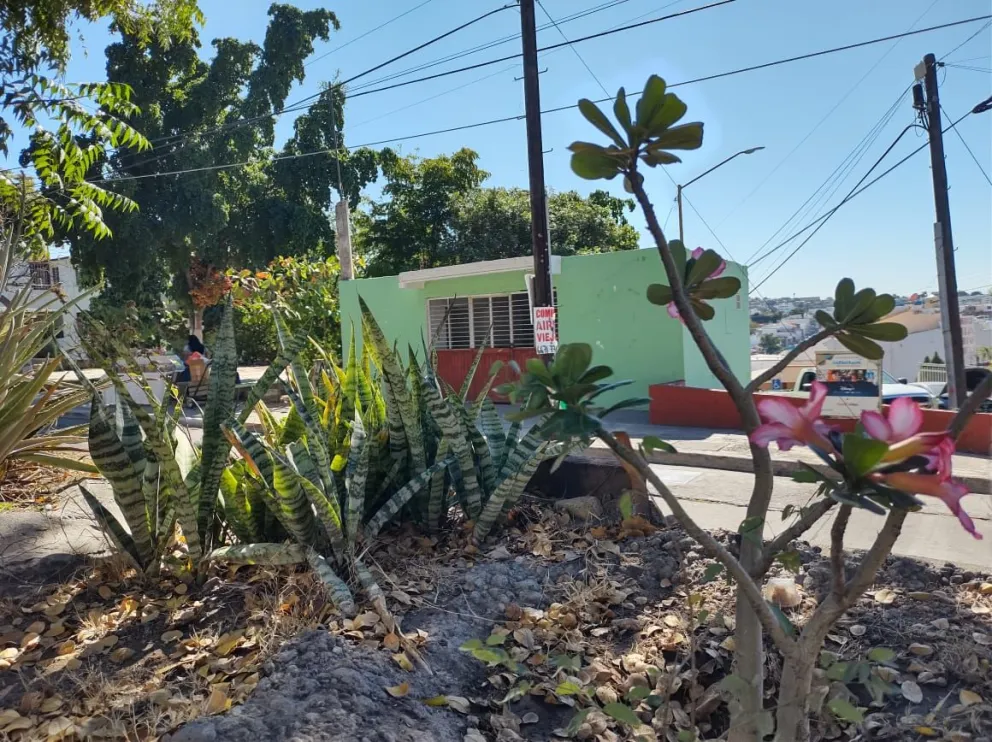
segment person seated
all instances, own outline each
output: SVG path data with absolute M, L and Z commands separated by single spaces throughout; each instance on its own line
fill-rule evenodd
M 176 380 L 179 383 L 191 381 L 191 376 L 189 362 L 190 359 L 195 359 L 206 358 L 206 349 L 203 343 L 196 335 L 190 334 L 186 345 L 181 352 L 180 356 L 184 363 L 184 369 L 178 376 Z

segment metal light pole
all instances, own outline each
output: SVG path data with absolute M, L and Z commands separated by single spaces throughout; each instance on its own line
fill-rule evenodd
M 684 243 L 682 193 L 684 189 L 741 155 L 749 155 L 765 148 L 764 146 L 759 146 L 740 151 L 728 157 L 683 185 L 677 185 L 677 201 L 679 225 L 679 240 Z

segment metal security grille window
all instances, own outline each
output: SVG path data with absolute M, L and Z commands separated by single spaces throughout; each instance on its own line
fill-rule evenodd
M 437 350 L 459 350 L 477 348 L 484 344 L 493 348 L 532 348 L 534 344 L 534 334 L 527 292 L 518 292 L 511 294 L 465 297 L 439 298 L 428 300 L 428 318 L 431 335 Z M 491 328 L 492 337 L 486 340 Z

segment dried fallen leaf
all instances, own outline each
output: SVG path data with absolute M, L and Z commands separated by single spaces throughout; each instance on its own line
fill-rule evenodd
M 912 643 L 909 647 L 909 652 L 917 656 L 921 656 L 923 657 L 932 655 L 934 651 L 933 647 L 924 644 L 916 643 Z
M 43 621 L 36 621 L 28 626 L 26 630 L 25 630 L 28 634 L 32 633 L 41 634 L 45 633 L 47 626 Z
M 244 630 L 223 633 L 218 639 L 213 649 L 214 653 L 219 656 L 224 657 L 231 653 L 238 645 L 241 641 L 244 635 Z
M 400 648 L 400 644 L 399 637 L 394 633 L 390 632 L 382 639 L 383 647 L 390 651 L 394 652 Z
M 470 703 L 467 698 L 456 696 L 449 696 L 446 696 L 447 701 L 447 705 L 462 714 L 469 714 L 470 710 Z
M 39 708 L 41 712 L 46 714 L 53 713 L 61 707 L 63 702 L 62 698 L 57 696 L 53 696 L 43 700 Z
M 897 595 L 892 589 L 885 588 L 876 591 L 874 598 L 877 603 L 885 605 L 894 603 Z
M 57 646 L 56 651 L 57 655 L 63 656 L 71 654 L 76 650 L 77 646 L 72 640 L 68 640 L 58 645 Z
M 167 704 L 171 697 L 171 691 L 165 687 L 149 694 L 148 699 L 151 703 L 163 706 Z
M 906 699 L 913 703 L 920 703 L 923 699 L 923 694 L 921 689 L 918 684 L 912 681 L 905 681 L 900 685 L 902 694 Z
M 439 695 L 425 700 L 424 703 L 429 706 L 434 707 L 442 707 L 446 706 L 448 702 L 447 697 L 443 695 Z
M 120 647 L 110 653 L 110 658 L 113 662 L 122 663 L 133 657 L 135 653 L 134 650 L 128 647 Z
M 538 723 L 539 719 L 539 715 L 533 712 L 529 712 L 522 717 L 521 722 L 523 724 L 534 724 Z
M 98 589 L 98 593 L 101 598 L 106 600 L 111 598 L 114 594 L 112 589 L 106 585 L 101 585 Z
M 182 631 L 178 630 L 171 630 L 166 632 L 161 635 L 161 640 L 166 643 L 174 642 L 178 640 L 183 636 Z
M 186 594 L 188 590 L 188 586 L 184 583 L 180 583 L 175 586 L 174 591 L 176 595 L 182 595 Z
M 218 687 L 211 691 L 204 708 L 204 713 L 210 715 L 220 713 L 226 710 L 230 706 L 230 701 L 226 693 Z
M 978 644 L 984 646 L 988 646 L 992 644 L 992 640 L 987 634 L 980 632 L 973 632 L 972 636 L 974 641 Z M 0 656 L 2 656 L 1 652 Z
M 62 716 L 49 721 L 45 732 L 49 741 L 62 739 L 70 735 L 74 732 L 75 726 L 73 722 L 67 717 Z
M 386 688 L 386 690 L 392 697 L 401 698 L 407 696 L 410 690 L 409 682 L 404 682 L 398 685 Z
M 979 694 L 967 689 L 962 689 L 959 693 L 959 697 L 960 703 L 964 706 L 969 706 L 979 704 L 983 702 L 983 698 Z
M 21 717 L 20 713 L 13 709 L 5 709 L 0 712 L 0 729 L 4 729 L 10 723 Z
M 412 663 L 408 656 L 404 653 L 392 654 L 392 658 L 401 668 L 409 672 L 412 672 L 414 668 Z
M 862 636 L 867 632 L 867 628 L 862 625 L 853 625 L 848 629 L 852 636 L 858 637 Z

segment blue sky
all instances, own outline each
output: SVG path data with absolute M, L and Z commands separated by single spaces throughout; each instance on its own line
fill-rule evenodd
M 740 149 L 763 145 L 767 149 L 734 161 L 685 190 L 689 199 L 735 259 L 744 263 L 766 245 L 775 246 L 838 202 L 913 119 L 909 90 L 914 67 L 928 51 L 941 58 L 981 28 L 981 32 L 946 59 L 986 70 L 992 69 L 992 30 L 976 23 L 805 61 L 677 88 L 689 107 L 689 119 L 706 122 L 705 146 L 667 170 L 675 181 L 685 182 Z M 636 91 L 653 72 L 671 83 L 832 47 L 990 13 L 989 0 L 838 0 L 832 3 L 799 3 L 789 0 L 740 0 L 729 5 L 579 44 L 575 47 L 611 94 L 621 85 Z M 840 276 L 849 275 L 859 284 L 899 293 L 937 289 L 933 239 L 933 198 L 928 154 L 925 150 L 841 210 L 759 290 L 761 295 L 829 295 Z M 519 59 L 494 66 L 352 100 L 346 108 L 345 135 L 350 146 L 523 113 Z M 431 0 L 404 18 L 307 66 L 308 79 L 290 95 L 290 102 L 316 91 L 321 82 L 351 76 L 501 4 L 501 0 Z M 956 135 L 949 131 L 945 145 L 960 289 L 992 288 L 992 189 Z M 409 139 L 390 146 L 429 157 L 465 146 L 480 152 L 480 165 L 492 174 L 489 185 L 528 187 L 524 121 L 520 120 L 448 134 Z M 568 143 L 597 136 L 575 109 L 543 117 L 548 187 L 588 192 L 605 184 L 579 180 L 570 172 Z M 603 91 L 571 50 L 564 49 L 541 56 L 543 108 L 572 104 L 580 97 L 601 98 Z M 262 41 L 267 20 L 265 1 L 200 0 L 208 21 L 202 35 L 206 55 L 212 38 L 225 36 Z M 315 57 L 331 51 L 424 0 L 385 0 L 334 4 L 298 1 L 300 8 L 326 5 L 337 13 L 342 29 L 316 48 Z M 519 13 L 510 8 L 364 79 L 362 83 L 519 31 Z M 570 39 L 696 6 L 689 0 L 626 0 L 603 11 L 560 26 Z M 941 101 L 951 121 L 992 94 L 992 73 L 947 67 L 941 74 Z M 82 26 L 68 76 L 72 82 L 104 79 L 103 49 L 110 39 L 105 28 Z M 957 128 L 986 172 L 992 172 L 992 111 L 966 118 Z M 678 233 L 672 209 L 675 187 L 662 171 L 646 176 L 651 197 L 671 236 Z M 819 207 L 786 221 L 873 131 L 858 163 L 848 162 L 844 178 L 831 183 Z M 685 206 L 686 243 L 722 249 L 698 215 Z M 556 19 L 601 4 L 602 0 L 544 0 L 544 6 Z M 908 131 L 876 173 L 924 142 L 921 131 Z M 753 286 L 799 243 L 797 239 L 750 269 Z M 520 51 L 517 40 L 448 64 L 462 66 Z M 558 30 L 550 27 L 539 34 L 540 47 L 561 42 Z M 282 139 L 291 131 L 292 115 L 281 117 L 276 131 Z M 620 182 L 605 183 L 615 195 L 624 195 Z M 636 213 L 631 220 L 643 230 L 643 219 Z M 538 24 L 548 20 L 539 7 Z

